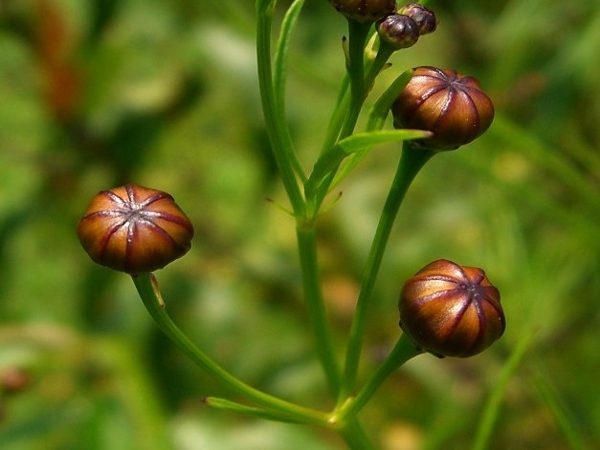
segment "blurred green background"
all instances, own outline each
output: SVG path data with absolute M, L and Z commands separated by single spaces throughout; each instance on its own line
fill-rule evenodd
M 200 400 L 206 395 L 231 397 L 219 384 L 204 375 L 163 338 L 143 308 L 128 277 L 94 265 L 80 248 L 73 230 L 92 194 L 130 181 L 171 192 L 196 225 L 197 232 L 191 253 L 158 274 L 169 311 L 192 339 L 229 370 L 254 386 L 323 410 L 331 407 L 314 353 L 301 293 L 292 219 L 266 199 L 286 205 L 263 128 L 255 70 L 253 1 L 247 0 L 3 0 L 0 4 L 0 445 L 4 449 L 257 449 L 342 449 L 343 443 L 326 431 L 250 419 L 208 409 Z M 427 263 L 440 257 L 483 268 L 502 293 L 508 324 L 505 336 L 488 351 L 467 361 L 420 356 L 387 382 L 361 416 L 384 450 L 468 449 L 493 391 L 500 411 L 489 449 L 538 449 L 597 448 L 600 444 L 600 276 L 600 2 L 544 0 L 429 1 L 440 21 L 438 31 L 393 57 L 394 66 L 383 73 L 373 90 L 380 92 L 401 70 L 418 65 L 448 66 L 477 77 L 497 104 L 497 118 L 489 133 L 461 150 L 436 156 L 418 177 L 407 198 L 391 240 L 377 288 L 378 301 L 370 319 L 362 377 L 381 360 L 398 335 L 396 302 L 403 281 Z M 365 257 L 400 148 L 391 145 L 376 150 L 340 188 L 344 196 L 321 221 L 320 255 L 328 307 L 341 357 Z M 324 0 L 308 0 L 291 44 L 288 117 L 303 163 L 309 168 L 321 142 L 344 66 L 340 43 L 346 23 Z M 515 349 L 524 352 L 503 389 L 495 390 Z

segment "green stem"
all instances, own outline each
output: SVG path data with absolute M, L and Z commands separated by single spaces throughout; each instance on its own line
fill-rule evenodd
M 258 390 L 246 384 L 222 368 L 191 342 L 178 326 L 174 323 L 163 307 L 151 280 L 151 274 L 143 273 L 132 277 L 137 290 L 147 310 L 158 326 L 173 343 L 199 366 L 241 396 L 273 411 L 279 411 L 287 418 L 295 418 L 301 422 L 326 425 L 327 421 L 327 416 L 321 412 L 300 406 L 275 397 Z
M 300 261 L 305 295 L 311 323 L 314 333 L 317 355 L 324 370 L 330 392 L 335 397 L 339 393 L 340 379 L 340 371 L 335 356 L 331 333 L 326 314 L 324 301 L 322 297 L 321 284 L 318 267 L 317 254 L 316 231 L 314 221 L 298 222 L 297 227 L 297 237 Z
M 353 134 L 365 101 L 376 77 L 384 66 L 393 51 L 389 46 L 381 46 L 367 73 L 365 75 L 365 44 L 370 32 L 371 25 L 361 23 L 348 19 L 348 26 L 349 34 L 346 66 L 348 74 L 342 85 L 335 110 L 330 123 L 324 144 L 321 151 L 321 155 L 326 155 L 337 142 Z M 339 162 L 320 185 L 309 200 L 314 211 L 318 211 L 334 180 L 339 166 Z M 304 193 L 308 197 L 309 193 Z
M 284 117 L 279 108 L 283 104 L 283 100 L 278 100 L 275 92 L 271 56 L 271 36 L 273 9 L 274 4 L 262 1 L 257 3 L 257 57 L 259 86 L 265 123 L 271 143 L 274 156 L 286 191 L 296 215 L 303 215 L 305 204 L 296 175 L 296 168 L 294 164 L 296 157 Z
M 349 34 L 346 58 L 346 76 L 342 83 L 336 106 L 330 122 L 324 144 L 321 150 L 321 156 L 330 151 L 337 141 L 351 135 L 355 127 L 368 92 L 365 83 L 364 60 L 365 44 L 372 24 L 364 24 L 348 19 L 348 30 Z M 318 211 L 322 203 L 337 170 L 337 166 L 321 185 L 321 187 L 310 200 L 314 211 Z
M 412 76 L 413 70 L 409 69 L 396 78 L 375 103 L 370 110 L 366 127 L 366 131 L 378 131 L 382 129 L 391 107 L 393 103 L 400 94 Z M 370 149 L 365 150 L 354 153 L 348 160 L 341 170 L 337 172 L 333 181 L 329 187 L 330 190 L 339 184 L 364 158 Z
M 355 397 L 343 405 L 338 414 L 343 419 L 345 417 L 355 417 L 368 402 L 384 381 L 406 362 L 416 356 L 423 352 L 417 349 L 409 337 L 403 333 L 386 359 L 371 377 Z
M 347 67 L 350 83 L 350 102 L 348 111 L 338 139 L 342 139 L 352 134 L 355 127 L 361 110 L 367 95 L 368 90 L 365 82 L 364 61 L 365 44 L 370 28 L 371 24 L 360 23 L 350 19 L 348 21 L 349 38 L 348 43 L 348 56 Z
M 397 170 L 380 217 L 361 282 L 361 289 L 358 299 L 347 347 L 345 367 L 342 379 L 342 385 L 338 402 L 342 402 L 352 391 L 355 387 L 368 308 L 371 302 L 376 280 L 392 227 L 398 211 L 408 189 L 414 178 L 427 161 L 433 156 L 434 152 L 425 149 L 413 148 L 410 143 L 405 142 Z
M 348 121 L 347 116 L 350 109 L 350 95 L 349 91 L 350 83 L 350 78 L 349 74 L 353 72 L 353 78 L 357 78 L 354 84 L 356 93 L 358 90 L 356 86 L 359 77 L 354 72 L 354 66 L 349 66 L 348 71 L 341 84 L 336 105 L 329 123 L 328 129 L 321 152 L 322 155 L 335 145 L 337 139 L 340 135 L 340 131 Z M 365 98 L 374 83 L 376 77 L 381 71 L 387 62 L 393 51 L 390 46 L 382 44 L 378 51 L 375 59 L 369 68 L 363 86 Z M 356 50 L 356 57 L 364 59 L 364 47 L 360 56 Z M 365 69 L 360 69 L 363 73 Z
M 339 434 L 344 440 L 351 450 L 371 450 L 374 448 L 373 444 L 367 435 L 359 421 L 356 419 L 352 419 L 343 426 L 338 427 L 337 430 Z
M 331 116 L 321 150 L 321 155 L 324 154 L 332 148 L 335 144 L 345 120 L 345 116 L 348 110 L 350 98 L 349 91 L 349 78 L 347 73 L 343 79 L 340 87 L 336 104 Z
M 380 46 L 377 52 L 376 56 L 368 70 L 365 81 L 366 89 L 368 90 L 372 89 L 372 86 L 376 78 L 387 63 L 390 57 L 394 53 L 394 49 L 390 45 L 383 41 L 380 41 Z

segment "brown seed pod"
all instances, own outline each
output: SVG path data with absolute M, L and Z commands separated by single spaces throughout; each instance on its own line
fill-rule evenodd
M 395 50 L 411 47 L 418 41 L 419 35 L 419 29 L 415 21 L 406 15 L 394 13 L 386 16 L 380 20 L 376 22 L 376 29 L 379 36 L 382 41 L 388 44 Z
M 407 4 L 398 9 L 398 14 L 402 14 L 406 15 L 415 21 L 419 29 L 419 34 L 422 35 L 431 33 L 437 29 L 437 19 L 434 13 L 430 10 L 419 4 Z
M 92 200 L 77 228 L 77 234 L 82 246 L 94 262 L 110 268 L 132 274 L 151 272 L 161 268 L 185 254 L 190 248 L 194 231 L 191 222 L 174 201 L 173 197 L 167 193 L 135 185 L 128 184 L 124 186 L 99 192 Z
M 469 357 L 480 353 L 501 337 L 505 329 L 505 320 L 498 289 L 491 284 L 482 269 L 462 266 L 447 260 L 438 260 L 427 265 L 406 282 L 402 290 L 399 303 L 400 317 L 400 328 L 411 337 L 416 346 L 437 356 Z
M 329 0 L 329 3 L 339 12 L 348 18 L 349 18 L 358 22 L 374 22 L 387 14 L 392 13 L 396 8 L 396 0 Z
M 453 70 L 444 70 L 432 67 L 424 66 L 415 68 L 413 76 L 392 107 L 395 128 L 409 128 L 425 130 L 433 133 L 432 137 L 416 142 L 432 150 L 451 150 L 473 141 L 488 129 L 494 119 L 494 107 L 492 101 L 483 91 L 475 78 L 461 75 Z

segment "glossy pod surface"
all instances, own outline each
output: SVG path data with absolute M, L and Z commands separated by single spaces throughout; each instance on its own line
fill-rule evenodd
M 465 267 L 446 260 L 438 260 L 426 266 L 408 280 L 402 291 L 399 304 L 401 329 L 407 333 L 418 347 L 438 356 L 468 357 L 480 353 L 501 337 L 505 329 L 505 319 L 500 300 L 500 292 L 490 283 L 483 270 L 471 267 Z
M 99 192 L 92 200 L 77 228 L 78 237 L 83 247 L 94 262 L 113 269 L 133 274 L 153 271 L 161 268 L 185 254 L 190 248 L 194 232 L 191 222 L 175 202 L 172 196 L 164 192 L 135 185 L 128 184 L 114 189 Z
M 462 75 L 453 70 L 445 70 L 425 66 L 416 68 L 411 79 L 392 107 L 395 128 L 410 128 L 431 131 L 433 136 L 419 143 L 432 150 L 453 150 L 474 140 L 486 131 L 492 123 L 495 114 L 493 103 L 483 91 L 475 78 Z

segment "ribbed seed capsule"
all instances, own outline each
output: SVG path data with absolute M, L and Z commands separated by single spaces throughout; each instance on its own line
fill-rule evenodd
M 390 45 L 393 49 L 397 50 L 410 47 L 418 41 L 419 35 L 419 31 L 418 26 L 415 21 L 406 15 L 398 14 L 391 14 L 376 22 L 376 28 L 380 39 Z
M 93 198 L 77 228 L 77 233 L 82 246 L 94 262 L 112 269 L 132 274 L 151 272 L 161 268 L 185 254 L 190 248 L 194 231 L 191 222 L 174 201 L 172 196 L 164 192 L 135 185 L 128 184 L 114 189 L 102 191 Z
M 396 9 L 396 0 L 329 0 L 329 3 L 339 12 L 348 18 L 349 18 L 358 22 L 373 22 L 392 12 Z
M 444 70 L 432 67 L 424 66 L 415 69 L 411 79 L 392 107 L 395 128 L 411 128 L 432 131 L 433 137 L 414 142 L 432 150 L 453 150 L 476 139 L 488 129 L 494 119 L 494 107 L 492 101 L 483 91 L 475 78 L 461 75 L 453 70 Z
M 406 15 L 415 21 L 419 29 L 419 34 L 422 35 L 431 33 L 437 29 L 437 18 L 433 12 L 419 4 L 408 4 L 398 9 L 397 13 Z
M 505 319 L 500 300 L 500 293 L 489 281 L 482 269 L 462 266 L 447 260 L 438 260 L 426 266 L 406 282 L 402 290 L 399 303 L 400 317 L 400 325 L 403 331 L 409 335 L 417 347 L 439 356 L 469 357 L 480 353 L 501 337 L 505 329 Z

